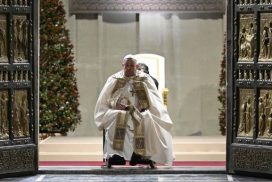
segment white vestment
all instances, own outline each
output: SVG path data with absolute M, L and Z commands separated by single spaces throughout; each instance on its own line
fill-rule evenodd
M 130 104 L 136 106 L 138 101 L 137 94 L 133 93 L 132 79 L 136 77 L 129 78 L 124 76 L 124 72 L 121 71 L 109 77 L 105 85 L 100 94 L 96 105 L 94 114 L 95 122 L 99 130 L 105 129 L 105 135 L 104 158 L 108 158 L 114 154 L 116 154 L 125 158 L 125 160 L 130 160 L 134 149 L 134 127 L 131 116 L 128 116 L 127 128 L 125 134 L 123 150 L 121 151 L 113 149 L 113 143 L 118 113 L 127 111 L 118 110 L 112 107 L 110 102 L 121 97 L 127 98 L 130 102 Z M 156 163 L 171 165 L 174 159 L 172 145 L 172 137 L 170 131 L 172 125 L 172 121 L 163 103 L 162 98 L 157 89 L 152 79 L 149 75 L 137 71 L 137 76 L 141 78 L 145 89 L 149 103 L 148 109 L 140 113 L 142 117 L 141 122 L 144 122 L 144 136 L 145 156 Z M 116 87 L 118 78 L 125 78 L 127 81 L 124 86 L 113 93 L 113 91 Z

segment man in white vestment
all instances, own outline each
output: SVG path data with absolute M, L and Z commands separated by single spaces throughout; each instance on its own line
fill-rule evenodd
M 130 165 L 143 164 L 149 164 L 151 168 L 155 168 L 154 163 L 169 165 L 172 165 L 173 160 L 172 141 L 170 130 L 172 126 L 172 121 L 163 103 L 161 96 L 156 87 L 151 77 L 147 74 L 141 71 L 136 70 L 137 60 L 131 55 L 127 55 L 122 62 L 123 70 L 109 77 L 105 85 L 100 94 L 96 105 L 94 114 L 95 122 L 99 130 L 105 130 L 104 158 L 106 159 L 106 166 L 110 168 L 113 165 L 124 165 L 126 161 L 130 161 Z

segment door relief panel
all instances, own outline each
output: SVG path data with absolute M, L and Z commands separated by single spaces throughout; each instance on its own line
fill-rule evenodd
M 260 62 L 267 61 L 272 61 L 272 14 L 270 13 L 261 13 L 260 16 L 260 27 L 259 38 L 260 36 L 259 47 L 260 47 L 259 60 Z
M 272 94 L 272 90 L 266 90 L 262 89 L 261 91 L 260 89 L 259 105 L 258 103 L 259 108 L 258 117 L 258 138 L 271 138 L 272 134 Z
M 254 35 L 255 31 L 254 16 L 254 14 L 240 14 L 240 18 L 239 19 L 240 23 L 239 32 L 239 40 L 238 44 L 239 54 L 239 61 L 253 61 L 255 45 Z
M 3 90 L 1 91 L 0 92 L 0 125 L 1 123 L 0 130 L 0 140 L 5 140 L 9 139 L 9 122 L 8 115 L 8 102 L 9 100 L 8 95 L 8 91 Z
M 254 90 L 252 89 L 240 89 L 239 96 L 240 99 L 239 104 L 239 118 L 237 136 L 242 137 L 253 137 L 253 133 L 252 129 L 254 121 Z
M 30 123 L 29 122 L 29 115 L 28 100 L 27 91 L 23 90 L 16 90 L 14 95 L 15 99 L 14 98 L 13 113 L 13 119 L 12 132 L 14 137 L 29 137 L 30 135 L 29 130 L 30 132 L 29 127 Z
M 26 16 L 14 16 L 13 19 L 13 45 L 14 61 L 20 63 L 24 62 L 28 62 L 28 50 L 29 52 L 28 45 L 28 33 L 29 35 L 28 31 L 29 21 L 28 21 Z
M 8 44 L 7 46 L 7 20 L 6 22 L 7 18 L 6 15 L 0 15 L 0 63 L 7 63 L 8 61 L 8 59 L 7 54 L 8 56 L 7 48 Z

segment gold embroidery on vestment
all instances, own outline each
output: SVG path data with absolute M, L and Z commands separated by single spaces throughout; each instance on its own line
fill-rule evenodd
M 127 112 L 121 111 L 123 112 L 119 112 L 117 116 L 115 131 L 113 143 L 113 149 L 120 151 L 123 151 L 124 144 L 124 140 L 126 132 L 127 124 L 128 120 L 129 112 Z
M 127 81 L 126 79 L 122 78 L 116 78 L 117 80 L 116 84 L 112 92 L 112 95 L 118 90 L 121 88 L 122 88 L 126 85 Z
M 145 123 L 141 122 L 140 123 L 134 120 L 134 147 L 134 151 L 136 154 L 143 155 L 144 157 L 145 153 L 145 148 L 144 131 L 144 124 Z
M 129 114 L 133 115 L 133 113 L 122 111 L 117 115 L 116 125 L 113 143 L 113 149 L 120 151 L 123 151 L 125 135 L 126 133 Z M 149 107 L 149 102 L 145 85 L 144 81 L 145 77 L 139 77 L 135 76 L 133 80 L 132 86 L 135 91 L 136 96 L 138 99 L 138 107 L 139 111 L 148 109 Z M 145 150 L 144 129 L 144 124 L 141 119 L 141 121 L 136 121 L 136 117 L 130 117 L 133 121 L 134 127 L 134 152 L 141 155 L 145 155 Z M 122 78 L 116 78 L 117 80 L 116 84 L 112 92 L 112 95 L 118 90 L 124 87 L 129 80 L 130 79 Z M 135 112 L 137 111 L 132 111 Z
M 139 106 L 139 110 L 146 109 L 150 108 L 149 107 L 149 102 L 146 90 L 144 84 L 144 82 L 136 81 L 134 83 L 133 81 L 133 86 L 136 93 L 137 99 L 138 97 Z

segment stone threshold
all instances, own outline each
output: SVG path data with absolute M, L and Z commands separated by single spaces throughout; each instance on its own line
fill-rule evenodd
M 48 166 L 44 167 L 43 166 L 39 167 L 39 174 L 66 174 L 64 175 L 71 174 L 85 174 L 106 175 L 117 175 L 148 174 L 226 174 L 226 170 L 225 166 L 207 167 L 198 166 L 190 167 L 176 167 L 158 166 L 157 169 L 152 169 L 146 166 L 114 166 L 110 169 L 106 168 L 102 168 L 99 166 L 52 166 L 48 167 Z

